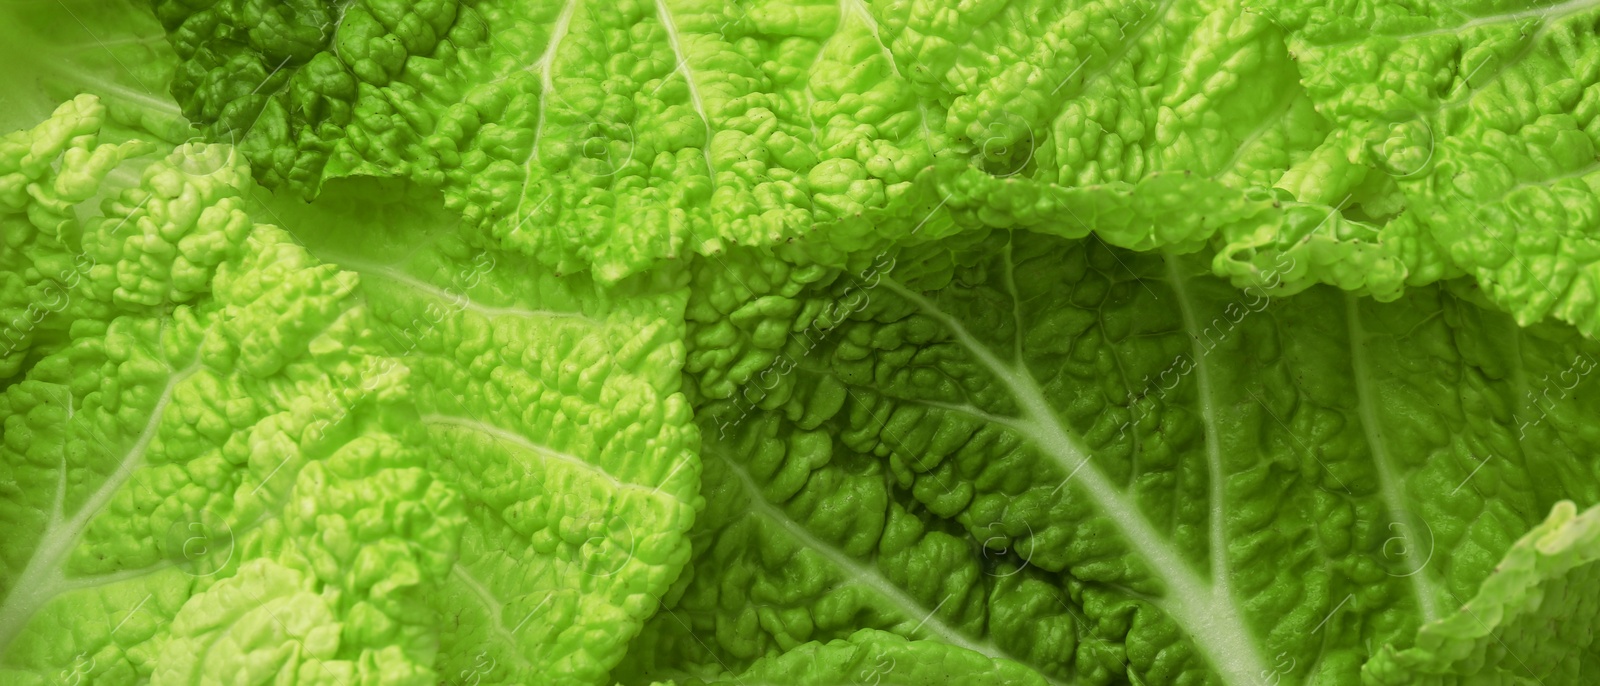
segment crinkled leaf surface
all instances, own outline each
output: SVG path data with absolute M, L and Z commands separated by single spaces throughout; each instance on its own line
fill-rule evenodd
M 5 538 L 0 633 L 5 677 L 10 684 L 98 678 L 108 683 L 169 682 L 196 669 L 225 674 L 240 659 L 272 673 L 308 669 L 345 675 L 404 671 L 428 678 L 436 628 L 415 609 L 454 554 L 461 523 L 459 499 L 415 465 L 396 414 L 370 415 L 368 407 L 397 400 L 397 375 L 384 372 L 365 309 L 352 296 L 356 278 L 315 260 L 278 228 L 252 223 L 244 208 L 251 185 L 248 170 L 219 147 L 185 146 L 143 168 L 140 184 L 108 193 L 101 216 L 76 221 L 70 203 L 49 213 L 47 197 L 7 215 L 8 233 L 39 232 L 72 247 L 70 260 L 53 254 L 27 266 L 45 273 L 60 305 L 36 313 L 64 335 L 4 391 Z M 55 152 L 40 143 L 67 129 L 77 134 L 54 176 L 93 186 L 95 161 L 128 147 L 95 144 L 99 103 L 84 95 L 32 132 L 13 134 L 11 151 Z M 256 601 L 305 616 L 281 633 L 267 624 L 272 615 L 240 611 Z M 336 379 L 371 375 L 371 394 L 354 393 Z M 192 643 L 161 660 L 173 640 Z M 188 669 L 184 662 L 208 655 L 217 658 Z M 232 631 L 241 621 L 261 629 Z
M 231 0 L 215 3 L 157 2 L 156 8 L 181 60 L 174 95 L 214 139 L 240 145 L 264 183 L 314 195 L 327 179 L 350 175 L 400 176 L 440 187 L 448 205 L 506 246 L 565 272 L 592 267 L 605 282 L 670 259 L 752 246 L 840 263 L 843 252 L 881 248 L 891 240 L 948 234 L 952 216 L 966 226 L 1026 227 L 1075 237 L 1097 229 L 1117 246 L 1199 248 L 1225 225 L 1250 236 L 1291 231 L 1284 202 L 1326 209 L 1320 180 L 1329 123 L 1312 108 L 1278 26 L 1236 2 L 1018 2 L 944 14 L 933 2 L 603 3 L 521 0 L 272 4 Z M 1319 243 L 1356 266 L 1327 257 L 1316 274 L 1294 275 L 1297 289 L 1321 279 L 1355 290 L 1391 294 L 1404 276 L 1389 255 L 1363 259 Z M 1246 282 L 1261 270 L 1241 238 L 1226 267 Z
M 96 623 L 155 575 L 126 559 L 172 559 L 172 544 L 107 533 L 171 510 L 228 532 L 225 562 L 172 561 L 189 585 L 166 587 L 151 629 L 124 640 L 127 623 L 13 630 L 5 678 L 74 680 L 102 668 L 108 681 L 203 680 L 209 668 L 264 681 L 793 681 L 954 678 L 1090 684 L 1586 683 L 1595 673 L 1586 521 L 1572 510 L 1597 503 L 1592 264 L 1596 3 L 1241 0 L 946 3 L 929 0 L 731 3 L 550 0 L 156 1 L 176 63 L 141 40 L 64 53 L 65 85 L 131 51 L 151 51 L 127 76 L 171 70 L 171 91 L 210 141 L 145 169 L 122 160 L 151 154 L 112 129 L 160 129 L 173 113 L 104 87 L 111 115 L 84 101 L 4 150 L 4 314 L 40 318 L 5 355 L 7 447 L 23 543 L 6 548 L 6 613 Z M 224 467 L 195 466 L 178 445 L 208 402 L 225 408 Z M 51 271 L 83 254 L 97 260 L 63 312 L 44 312 Z M 279 197 L 243 212 L 249 184 L 235 151 Z M 91 434 L 138 460 L 101 462 L 78 446 Z M 882 671 L 881 656 L 899 655 L 943 673 Z M 115 3 L 78 21 L 89 32 L 121 15 Z M 130 187 L 95 217 L 107 177 Z M 294 295 L 252 296 L 285 273 Z M 62 48 L 21 40 L 29 64 Z
M 0 253 L 47 298 L 24 319 L 29 345 L 6 359 L 18 368 L 1 397 L 0 518 L 10 532 L 0 549 L 0 679 L 7 683 L 189 683 L 237 679 L 246 682 L 433 684 L 444 678 L 499 683 L 600 681 L 686 562 L 698 490 L 697 433 L 680 394 L 684 290 L 670 275 L 598 288 L 584 275 L 558 277 L 512 256 L 470 251 L 436 202 L 417 206 L 404 184 L 328 194 L 329 206 L 257 201 L 247 167 L 225 146 L 184 146 L 145 164 L 134 187 L 98 183 L 122 158 L 157 146 L 97 142 L 102 106 L 83 95 L 40 126 L 0 141 L 0 165 L 31 182 L 8 195 L 5 230 L 27 249 Z M 382 241 L 352 229 L 380 217 Z M 105 196 L 98 211 L 78 205 L 96 192 Z
M 1517 542 L 1483 585 L 1479 594 L 1445 619 L 1423 628 L 1414 646 L 1400 652 L 1388 649 L 1363 668 L 1366 682 L 1380 684 L 1455 683 L 1465 676 L 1492 683 L 1517 683 L 1531 676 L 1534 682 L 1579 683 L 1593 666 L 1595 624 L 1600 618 L 1600 598 L 1596 598 L 1597 574 L 1600 570 L 1600 510 L 1592 508 L 1579 515 L 1570 501 L 1558 504 L 1548 519 Z
M 811 642 L 844 639 L 862 626 L 945 643 L 1029 666 L 1040 678 L 1065 683 L 1356 683 L 1364 663 L 1379 650 L 1406 650 L 1423 627 L 1477 596 L 1503 554 L 1561 500 L 1596 503 L 1600 489 L 1593 463 L 1596 343 L 1562 325 L 1517 326 L 1466 283 L 1418 288 L 1386 305 L 1321 286 L 1286 299 L 1235 289 L 1209 276 L 1199 260 L 1024 233 L 998 233 L 979 241 L 938 243 L 886 257 L 862 272 L 815 275 L 789 299 L 770 294 L 747 328 L 772 330 L 773 360 L 720 396 L 700 399 L 708 507 L 696 529 L 693 575 L 640 639 L 626 664 L 635 681 L 715 673 Z M 690 362 L 713 352 L 693 349 L 735 315 L 698 324 L 701 304 L 691 303 Z M 1553 611 L 1582 617 L 1585 605 Z
M 1261 285 L 1272 264 L 1288 254 L 1298 266 L 1276 288 L 1290 294 L 1319 282 L 1392 301 L 1406 288 L 1471 274 L 1496 304 L 1526 324 L 1551 315 L 1589 332 L 1596 299 L 1588 273 L 1595 202 L 1584 181 L 1595 162 L 1593 20 L 1599 8 L 1587 1 L 1455 3 L 1204 1 L 1005 2 L 943 12 L 939 2 L 705 3 L 601 6 L 578 2 L 306 3 L 269 7 L 244 1 L 156 7 L 183 63 L 174 90 L 190 115 L 219 140 L 238 141 L 268 182 L 314 193 L 324 179 L 353 173 L 412 177 L 442 187 L 450 205 L 509 245 L 566 271 L 593 266 L 602 280 L 613 280 L 673 257 L 719 253 L 733 245 L 799 250 L 838 265 L 843 252 L 962 226 L 1028 228 L 1077 238 L 1092 229 L 1114 246 L 1188 250 L 1211 243 L 1214 272 L 1241 286 Z
M 775 657 L 759 661 L 743 674 L 731 675 L 711 682 L 687 681 L 684 686 L 730 685 L 749 683 L 785 684 L 797 686 L 821 686 L 845 683 L 893 685 L 902 684 L 994 686 L 1043 686 L 1040 679 L 1015 663 L 987 659 L 983 656 L 948 644 L 926 641 L 909 641 L 895 634 L 864 629 L 849 637 L 824 644 L 810 643 Z
M 1591 184 L 1599 159 L 1594 124 L 1600 105 L 1600 45 L 1594 31 L 1600 7 L 1590 1 L 1449 3 L 1374 1 L 1349 3 L 1260 3 L 1261 11 L 1289 30 L 1307 90 L 1321 113 L 1341 128 L 1339 167 L 1349 170 L 1330 196 L 1343 195 L 1354 204 L 1393 205 L 1398 196 L 1404 213 L 1385 227 L 1375 249 L 1400 255 L 1413 275 L 1426 278 L 1463 273 L 1471 275 L 1491 300 L 1525 324 L 1552 316 L 1592 335 L 1596 330 L 1597 200 Z M 1381 186 L 1365 180 L 1383 177 Z
M 445 623 L 440 671 L 455 680 L 478 683 L 526 683 L 537 678 L 596 683 L 616 661 L 689 558 L 687 532 L 699 501 L 698 429 L 691 423 L 689 403 L 678 391 L 683 358 L 683 279 L 666 270 L 602 288 L 583 273 L 559 277 L 519 254 L 473 247 L 455 215 L 439 207 L 438 199 L 404 182 L 361 180 L 332 183 L 316 205 L 285 201 L 266 211 L 302 236 L 313 253 L 360 276 L 363 293 L 388 351 L 406 368 L 430 471 L 451 484 L 468 504 L 461 553 L 433 606 Z M 356 231 L 328 231 L 321 227 L 362 227 Z
M 872 209 L 886 212 L 933 157 L 914 98 L 883 52 L 864 8 L 828 3 L 757 7 L 708 2 L 601 3 L 514 0 L 483 2 L 307 2 L 283 4 L 232 0 L 218 3 L 157 2 L 156 8 L 182 61 L 173 89 L 188 114 L 218 139 L 234 141 L 252 159 L 263 182 L 314 194 L 328 178 L 363 173 L 411 178 L 443 188 L 447 204 L 508 246 L 565 272 L 590 268 L 608 282 L 667 258 L 721 250 L 726 243 L 773 245 L 818 224 Z

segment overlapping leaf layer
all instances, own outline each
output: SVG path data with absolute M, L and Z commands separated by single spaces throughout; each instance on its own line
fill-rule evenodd
M 1600 672 L 1596 356 L 1600 132 L 1600 2 L 1387 0 L 631 1 L 546 0 L 161 0 L 13 7 L 5 124 L 26 129 L 0 140 L 0 523 L 0 683 L 579 684 L 1590 684 Z M 81 44 L 33 28 L 71 21 Z

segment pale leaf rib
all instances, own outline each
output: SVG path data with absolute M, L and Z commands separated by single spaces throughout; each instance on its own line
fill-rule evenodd
M 1163 19 L 1177 3 L 1177 0 L 1164 0 L 1161 5 L 1147 16 L 1143 16 L 1134 31 L 1123 36 L 1115 52 L 1108 55 L 1104 64 L 1093 69 L 1085 75 L 1076 93 L 1067 93 L 1070 96 L 1087 92 L 1092 83 L 1111 71 L 1117 64 L 1127 57 L 1142 38 L 1156 27 L 1163 24 Z M 1069 98 L 1063 102 L 1072 102 Z M 1120 27 L 1125 31 L 1127 26 Z
M 601 467 L 569 453 L 535 442 L 515 432 L 474 419 L 438 414 L 429 414 L 421 418 L 424 424 L 450 427 L 470 431 L 552 461 L 567 464 L 606 482 L 618 491 L 636 491 L 651 497 L 671 499 L 670 495 L 651 487 L 619 479 Z
M 538 110 L 530 150 L 522 165 L 524 176 L 521 193 L 519 195 L 516 209 L 510 216 L 514 218 L 520 215 L 523 202 L 527 195 L 527 187 L 534 177 L 533 165 L 540 162 L 539 149 L 545 127 L 550 98 L 554 96 L 553 72 L 555 59 L 558 48 L 568 31 L 578 0 L 568 0 L 552 29 L 550 40 L 541 56 L 534 66 L 538 68 L 541 87 L 538 99 Z
M 150 418 L 137 439 L 117 463 L 117 467 L 70 518 L 46 529 L 41 535 L 39 544 L 0 608 L 0 654 L 2 654 L 32 616 L 67 587 L 63 566 L 92 521 L 109 503 L 113 497 L 145 463 L 145 454 L 155 437 L 163 415 L 177 386 L 202 368 L 196 364 L 172 374 L 152 410 Z
M 574 319 L 594 323 L 593 319 L 581 313 L 574 312 L 485 305 L 467 296 L 462 292 L 452 292 L 391 266 L 376 264 L 342 256 L 322 255 L 342 268 L 362 275 L 380 278 L 405 287 L 431 299 L 452 303 L 461 310 L 472 311 L 491 319 L 506 317 L 533 319 Z
M 1020 433 L 1028 429 L 1029 425 L 1012 417 L 999 415 L 987 412 L 970 404 L 960 403 L 948 403 L 939 401 L 907 399 L 896 399 L 905 403 L 939 410 L 954 414 L 966 416 L 984 422 L 1004 427 Z
M 511 630 L 507 629 L 504 619 L 505 606 L 486 585 L 473 576 L 465 567 L 458 563 L 451 568 L 451 575 L 477 598 L 486 611 L 492 632 L 511 648 L 509 652 L 517 663 L 524 668 L 532 668 L 531 664 L 523 654 Z
M 1295 89 L 1288 89 L 1282 99 L 1256 127 L 1236 145 L 1230 158 L 1211 175 L 1211 179 L 1219 179 L 1235 171 L 1252 147 L 1256 146 L 1277 125 L 1290 115 L 1296 105 L 1304 95 L 1303 91 Z
M 1015 364 L 1021 364 L 1023 357 L 1024 338 L 1023 333 L 1025 324 L 1022 308 L 1022 300 L 1017 285 L 1015 276 L 1016 266 L 1013 252 L 1015 241 L 1008 241 L 1004 249 L 1004 279 L 1008 294 L 1011 298 L 1013 303 L 1012 313 L 1014 326 L 1014 342 L 1013 359 Z
M 676 69 L 685 79 L 691 106 L 702 120 L 705 128 L 705 142 L 702 149 L 711 188 L 715 190 L 717 183 L 717 171 L 713 163 L 711 150 L 714 131 L 712 120 L 705 106 L 686 54 L 681 43 L 680 36 L 665 0 L 655 0 L 659 20 L 663 27 L 669 44 L 676 60 Z
M 841 11 L 848 7 L 861 19 L 876 43 L 883 58 L 887 63 L 893 76 L 901 81 L 905 81 L 892 52 L 882 37 L 880 26 L 862 0 L 841 0 Z M 919 124 L 927 151 L 931 156 L 935 154 L 932 133 L 929 126 L 929 118 L 925 103 L 918 101 Z M 844 17 L 841 16 L 839 31 L 843 30 Z
M 95 76 L 90 76 L 85 72 L 72 70 L 50 63 L 44 63 L 45 68 L 58 72 L 82 87 L 85 91 L 103 95 L 107 95 L 136 104 L 149 110 L 175 117 L 182 116 L 181 109 L 175 101 L 156 97 Z
M 741 485 L 756 512 L 784 529 L 803 548 L 815 552 L 841 571 L 848 581 L 880 597 L 903 616 L 920 620 L 920 628 L 937 640 L 994 658 L 1014 660 L 989 641 L 975 641 L 941 619 L 929 608 L 897 586 L 872 565 L 859 562 L 832 544 L 817 537 L 777 506 L 767 500 L 760 487 L 743 467 L 719 450 L 707 450 L 722 460 Z
M 1021 433 L 1028 427 L 1016 418 L 988 412 L 969 403 L 949 402 L 908 397 L 885 393 L 881 388 L 849 382 L 841 378 L 830 370 L 799 365 L 795 368 L 802 372 L 820 377 L 830 378 L 849 389 L 873 394 L 906 405 L 917 406 L 972 418 L 982 422 L 1002 426 Z
M 174 562 L 165 559 L 147 567 L 121 570 L 114 572 L 92 576 L 71 578 L 60 580 L 57 587 L 58 594 L 105 587 L 131 580 L 146 577 L 176 566 Z
M 1372 382 L 1372 372 L 1366 349 L 1366 334 L 1359 315 L 1359 297 L 1346 293 L 1346 311 L 1358 408 L 1364 434 L 1378 477 L 1381 496 L 1390 515 L 1401 527 L 1396 536 L 1404 540 L 1408 557 L 1421 549 L 1418 528 L 1407 506 L 1402 479 L 1396 472 L 1383 435 Z M 1437 594 L 1425 565 L 1405 575 L 1416 596 L 1424 624 L 1439 618 Z
M 961 345 L 1002 382 L 1023 409 L 1033 429 L 1023 435 L 1072 477 L 1079 478 L 1084 491 L 1113 523 L 1136 555 L 1140 557 L 1169 592 L 1157 604 L 1183 627 L 1211 665 L 1230 683 L 1248 683 L 1269 671 L 1246 622 L 1234 604 L 1216 595 L 1213 588 L 1198 576 L 1130 499 L 1120 491 L 1092 461 L 1081 441 L 1062 425 L 1034 380 L 1002 362 L 962 324 L 931 301 L 886 277 L 881 284 L 913 303 L 927 315 L 941 322 Z
M 841 0 L 841 8 L 849 8 L 859 17 L 872 36 L 879 49 L 882 56 L 887 61 L 893 75 L 897 78 L 903 79 L 892 52 L 882 38 L 879 24 L 861 0 Z
M 848 16 L 848 0 L 841 0 L 837 8 L 838 16 L 834 33 L 830 34 L 819 46 L 815 57 L 804 73 L 805 84 L 802 90 L 805 97 L 806 105 L 803 116 L 812 134 L 812 142 L 816 150 L 821 151 L 827 147 L 812 115 L 817 99 L 810 85 L 818 67 L 822 64 L 833 39 L 844 32 L 844 26 Z
M 1226 472 L 1222 457 L 1215 399 L 1207 362 L 1208 351 L 1200 341 L 1204 330 L 1199 324 L 1194 304 L 1176 256 L 1167 253 L 1164 257 L 1169 283 L 1175 294 L 1185 329 L 1185 336 L 1189 339 L 1200 412 L 1203 426 L 1208 470 L 1209 500 L 1209 540 L 1212 582 L 1219 597 L 1231 604 L 1232 598 L 1228 580 L 1226 520 Z
M 1514 22 L 1527 19 L 1539 19 L 1541 23 L 1540 33 L 1544 31 L 1546 27 L 1568 17 L 1600 5 L 1600 0 L 1569 0 L 1560 4 L 1541 8 L 1521 9 L 1513 11 L 1475 17 L 1461 24 L 1451 27 L 1443 27 L 1415 33 L 1382 36 L 1386 38 L 1403 39 L 1462 33 L 1480 27 Z

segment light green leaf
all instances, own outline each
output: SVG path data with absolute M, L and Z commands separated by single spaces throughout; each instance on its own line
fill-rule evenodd
M 154 138 L 176 144 L 196 137 L 168 90 L 178 61 L 144 0 L 52 0 L 48 2 L 6 2 L 0 9 L 4 40 L 0 40 L 0 58 L 7 67 L 0 71 L 0 131 L 31 127 L 50 116 L 59 103 L 90 93 L 103 103 L 108 113 L 102 129 L 107 138 L 120 141 L 132 137 Z
M 103 110 L 86 95 L 36 129 L 5 139 L 0 166 L 40 179 L 14 198 L 6 224 L 39 246 L 3 255 L 36 280 L 60 264 L 76 270 L 30 347 L 7 359 L 17 372 L 0 394 L 0 522 L 12 533 L 0 545 L 0 682 L 188 683 L 242 678 L 251 683 L 600 683 L 688 560 L 687 532 L 699 506 L 698 433 L 679 388 L 683 356 L 683 277 L 660 271 L 602 288 L 586 274 L 558 276 L 523 257 L 475 247 L 435 198 L 404 182 L 350 181 L 312 205 L 255 195 L 248 169 L 224 146 L 99 145 Z M 108 171 L 126 159 L 143 167 L 130 187 Z
M 1593 664 L 1595 626 L 1600 610 L 1593 591 L 1600 579 L 1600 509 L 1591 508 L 1580 515 L 1571 501 L 1564 501 L 1553 507 L 1549 518 L 1516 542 L 1473 598 L 1446 617 L 1424 626 L 1410 646 L 1401 650 L 1389 645 L 1363 668 L 1364 682 L 1372 684 L 1548 683 L 1579 684 Z
M 155 4 L 182 62 L 173 90 L 186 112 L 218 140 L 235 142 L 254 163 L 263 182 L 314 197 L 327 179 L 353 175 L 400 176 L 442 189 L 446 203 L 486 235 L 563 273 L 591 268 L 608 283 L 667 259 L 720 251 L 732 245 L 776 246 L 819 225 L 848 220 L 862 232 L 861 212 L 901 212 L 913 177 L 934 159 L 915 100 L 878 43 L 866 12 L 832 2 L 761 7 L 674 0 L 620 6 L 550 0 L 502 0 L 474 3 L 309 2 L 271 5 L 250 0 L 232 0 L 200 9 L 178 1 Z
M 1594 2 L 1411 3 L 1375 0 L 1352 3 L 1263 3 L 1262 11 L 1287 29 L 1308 90 L 1321 113 L 1343 129 L 1344 163 L 1362 171 L 1339 189 L 1375 215 L 1397 216 L 1377 239 L 1375 249 L 1399 253 L 1416 282 L 1463 273 L 1470 275 L 1490 299 L 1524 325 L 1550 317 L 1567 322 L 1592 335 L 1597 329 L 1597 203 L 1590 184 L 1597 167 L 1595 83 L 1600 45 L 1592 29 L 1600 9 Z M 1395 193 L 1403 197 L 1403 207 L 1384 210 L 1370 208 L 1392 205 Z
M 587 273 L 560 276 L 516 253 L 487 247 L 431 194 L 401 180 L 348 179 L 330 183 L 316 203 L 277 199 L 261 209 L 302 238 L 312 253 L 360 277 L 358 291 L 376 321 L 374 335 L 407 376 L 409 409 L 419 425 L 414 447 L 427 471 L 457 493 L 467 508 L 459 555 L 429 600 L 442 625 L 436 670 L 446 678 L 470 684 L 599 683 L 688 562 L 688 531 L 699 505 L 699 434 L 679 389 L 683 359 L 683 277 L 666 269 L 603 287 Z

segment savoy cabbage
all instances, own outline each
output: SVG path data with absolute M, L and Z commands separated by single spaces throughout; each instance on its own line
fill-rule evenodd
M 1600 672 L 1600 351 L 1600 2 L 1388 0 L 748 1 L 658 0 L 15 0 L 0 12 L 0 525 L 0 686 L 107 684 L 1126 684 L 1217 685 L 1591 684 Z

